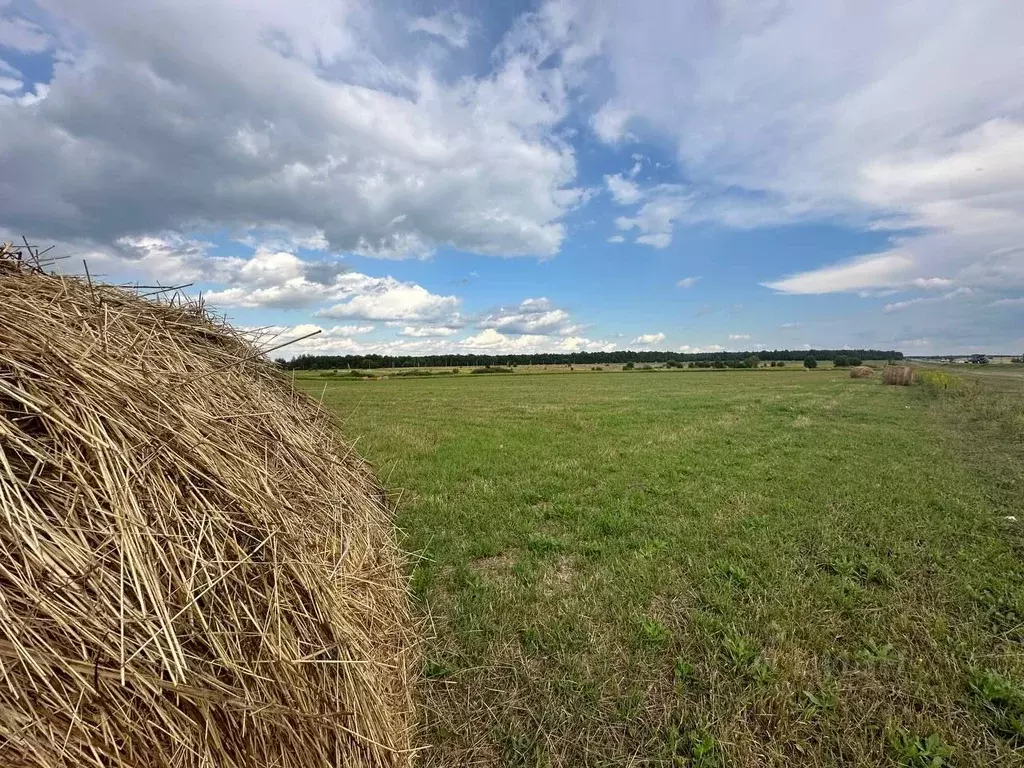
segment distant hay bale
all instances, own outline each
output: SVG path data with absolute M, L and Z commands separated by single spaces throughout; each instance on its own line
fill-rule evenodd
M 887 365 L 882 372 L 883 383 L 888 385 L 907 386 L 913 384 L 913 370 L 910 366 Z
M 414 644 L 403 565 L 385 496 L 369 470 L 337 435 L 328 414 L 281 375 L 244 336 L 207 318 L 201 306 L 178 299 L 154 302 L 122 289 L 46 274 L 12 259 L 10 250 L 0 258 L 0 504 L 0 766 L 227 767 L 404 766 L 411 762 L 412 709 L 409 684 Z
M 870 367 L 861 365 L 862 366 L 855 366 L 850 369 L 850 378 L 867 378 L 873 376 L 873 371 Z

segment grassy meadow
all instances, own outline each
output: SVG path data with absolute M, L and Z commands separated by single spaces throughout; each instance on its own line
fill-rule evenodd
M 1018 380 L 993 393 L 972 382 L 955 393 L 926 386 L 885 387 L 875 378 L 854 381 L 842 370 L 805 371 L 795 364 L 781 370 L 429 377 L 364 381 L 303 375 L 295 382 L 336 412 L 343 430 L 398 497 L 398 518 L 415 561 L 411 583 L 426 623 L 421 698 L 423 766 L 533 766 L 1024 765 L 1024 507 L 1024 450 Z

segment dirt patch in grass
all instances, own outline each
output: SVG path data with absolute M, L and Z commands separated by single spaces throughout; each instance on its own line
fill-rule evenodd
M 573 565 L 571 558 L 562 554 L 554 558 L 542 577 L 542 588 L 549 595 L 560 594 L 572 591 L 578 583 L 578 574 Z
M 501 553 L 496 555 L 477 558 L 471 561 L 471 566 L 476 572 L 486 576 L 495 577 L 502 577 L 510 574 L 515 564 L 515 558 L 508 553 Z

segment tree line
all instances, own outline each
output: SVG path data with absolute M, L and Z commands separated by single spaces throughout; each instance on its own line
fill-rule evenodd
M 855 349 L 814 349 L 810 350 L 762 350 L 755 352 L 709 352 L 691 353 L 656 351 L 628 351 L 493 355 L 483 354 L 442 354 L 415 356 L 367 355 L 300 355 L 290 360 L 281 358 L 276 361 L 285 370 L 364 369 L 430 367 L 466 367 L 540 365 L 567 365 L 642 364 L 678 362 L 721 362 L 726 367 L 735 367 L 736 362 L 743 363 L 755 355 L 761 360 L 802 361 L 809 357 L 819 360 L 853 359 L 868 360 L 902 360 L 903 353 L 893 350 Z

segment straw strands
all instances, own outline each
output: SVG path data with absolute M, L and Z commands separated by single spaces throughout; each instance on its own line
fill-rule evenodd
M 386 499 L 370 472 L 341 441 L 324 409 L 294 390 L 246 337 L 209 319 L 201 306 L 178 297 L 144 299 L 125 289 L 46 274 L 9 246 L 0 261 L 0 766 L 218 766 L 403 766 L 411 763 L 413 636 L 403 565 Z
M 868 366 L 855 366 L 850 369 L 850 377 L 855 379 L 860 378 L 867 378 L 873 376 L 873 369 Z
M 887 365 L 882 372 L 883 383 L 888 385 L 905 386 L 910 386 L 913 382 L 913 369 L 909 366 L 891 365 Z

